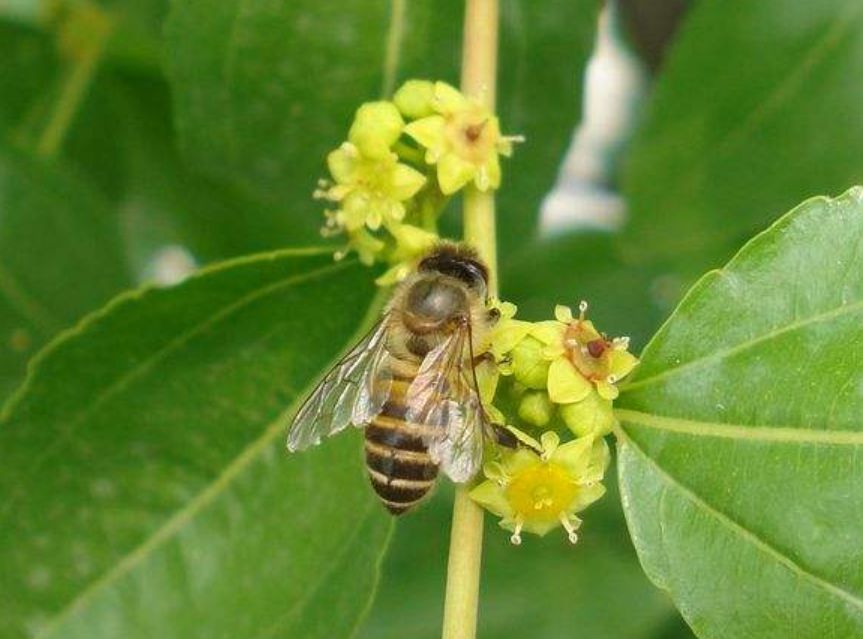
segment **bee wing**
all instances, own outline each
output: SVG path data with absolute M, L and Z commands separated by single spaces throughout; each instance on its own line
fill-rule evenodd
M 434 434 L 426 438 L 430 456 L 454 482 L 467 482 L 481 467 L 487 420 L 479 395 L 473 370 L 469 324 L 465 324 L 426 355 L 415 379 L 407 391 L 407 421 L 433 427 Z
M 358 427 L 364 426 L 379 412 L 389 396 L 391 377 L 384 363 L 388 356 L 386 345 L 388 319 L 386 315 L 367 335 L 330 370 L 303 404 L 292 421 L 287 440 L 287 448 L 293 452 L 320 443 L 322 438 L 336 434 L 352 423 Z

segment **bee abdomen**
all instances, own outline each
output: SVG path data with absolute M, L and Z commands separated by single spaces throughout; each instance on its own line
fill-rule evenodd
M 365 455 L 367 468 L 372 486 L 390 512 L 396 515 L 402 514 L 422 500 L 433 486 L 438 473 L 438 466 L 432 462 L 422 436 L 428 427 L 408 423 L 398 418 L 381 413 L 365 429 Z

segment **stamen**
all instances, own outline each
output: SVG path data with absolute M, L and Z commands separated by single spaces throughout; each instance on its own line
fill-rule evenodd
M 516 524 L 516 528 L 512 535 L 511 534 L 510 540 L 513 545 L 520 545 L 522 541 L 521 534 L 522 527 L 524 522 L 518 521 Z
M 609 374 L 606 379 L 609 384 L 613 384 L 617 383 L 618 379 L 618 377 L 614 374 Z
M 576 532 L 575 527 L 566 515 L 565 513 L 561 513 L 560 518 L 561 523 L 567 532 L 568 538 L 571 544 L 576 544 L 578 540 L 578 536 Z
M 586 313 L 588 309 L 588 303 L 585 299 L 579 302 L 579 320 L 584 321 Z
M 616 347 L 619 347 L 625 350 L 629 350 L 630 340 L 630 336 L 622 336 L 614 339 L 612 344 Z

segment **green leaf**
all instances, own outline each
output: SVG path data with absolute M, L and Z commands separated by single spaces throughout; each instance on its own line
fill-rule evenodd
M 350 635 L 374 590 L 377 566 L 390 524 L 363 478 L 356 431 L 292 458 L 284 453 L 285 416 L 324 366 L 333 359 L 359 323 L 373 291 L 367 271 L 347 263 L 334 264 L 327 251 L 286 251 L 242 259 L 205 271 L 173 289 L 150 289 L 123 295 L 56 341 L 34 361 L 30 376 L 0 422 L 0 492 L 6 497 L 0 513 L 0 632 L 5 637 L 241 637 L 259 636 L 340 637 Z
M 863 4 L 841 0 L 802 2 L 795 0 L 732 1 L 719 3 L 694 2 L 663 67 L 643 129 L 634 142 L 624 187 L 630 206 L 627 249 L 642 257 L 676 257 L 703 268 L 723 263 L 744 240 L 812 193 L 841 192 L 859 180 L 863 165 L 863 120 L 854 116 L 863 100 L 863 84 L 854 81 L 863 60 Z
M 405 3 L 404 23 L 390 27 L 388 3 L 353 0 L 336 3 L 302 0 L 286 3 L 224 1 L 216 7 L 190 0 L 175 2 L 168 23 L 169 70 L 174 91 L 178 126 L 184 150 L 193 163 L 212 174 L 241 185 L 266 203 L 291 203 L 290 211 L 301 224 L 320 224 L 322 205 L 310 198 L 317 177 L 324 175 L 326 153 L 344 141 L 354 110 L 364 101 L 378 98 L 384 85 L 396 86 L 397 81 L 416 76 L 444 79 L 457 84 L 463 8 L 461 1 L 412 0 Z M 526 135 L 527 141 L 505 165 L 500 207 L 501 246 L 505 252 L 534 229 L 541 198 L 551 185 L 580 113 L 581 74 L 592 44 L 596 7 L 595 0 L 537 3 L 521 0 L 502 4 L 499 109 L 505 130 Z M 384 77 L 386 42 L 391 27 L 401 45 L 391 67 L 395 74 Z
M 115 221 L 106 203 L 86 182 L 61 165 L 47 165 L 9 147 L 0 147 L 0 337 L 0 397 L 5 397 L 23 376 L 25 364 L 30 355 L 50 337 L 126 286 L 129 281 L 126 266 L 119 252 L 119 236 Z
M 710 639 L 805 637 L 863 637 L 863 469 L 859 463 L 863 437 L 863 341 L 859 338 L 863 310 L 863 189 L 857 187 L 838 199 L 810 199 L 749 243 L 725 268 L 708 274 L 693 288 L 643 354 L 643 362 L 619 398 L 621 490 L 632 536 L 649 577 L 668 591 L 699 636 Z

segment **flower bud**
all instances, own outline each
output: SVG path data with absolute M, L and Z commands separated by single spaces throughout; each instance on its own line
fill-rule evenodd
M 416 119 L 428 116 L 434 112 L 432 106 L 432 100 L 434 96 L 434 85 L 431 81 L 417 80 L 407 80 L 398 90 L 393 97 L 393 101 L 398 109 L 404 116 L 412 119 Z
M 398 140 L 404 126 L 404 122 L 398 110 L 391 102 L 380 101 L 363 104 L 357 111 L 348 135 L 349 141 L 357 147 L 362 154 L 370 158 L 379 159 L 383 158 L 390 154 L 392 145 Z
M 615 423 L 615 419 L 612 410 L 612 401 L 599 396 L 597 392 L 592 392 L 579 402 L 561 405 L 560 410 L 560 415 L 567 427 L 577 436 L 593 435 L 597 437 L 603 436 L 611 432 Z
M 518 412 L 519 417 L 527 423 L 536 427 L 543 427 L 550 421 L 553 414 L 554 407 L 548 397 L 547 393 L 540 391 L 528 391 L 523 397 L 519 405 Z
M 528 388 L 537 390 L 544 389 L 546 385 L 549 366 L 549 362 L 543 357 L 543 344 L 531 336 L 526 336 L 511 350 L 511 370 L 516 380 Z

